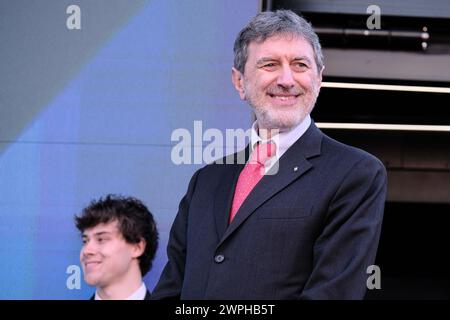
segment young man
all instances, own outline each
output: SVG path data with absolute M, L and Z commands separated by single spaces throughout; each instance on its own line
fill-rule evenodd
M 168 262 L 153 293 L 153 298 L 215 299 L 363 299 L 366 290 L 367 268 L 374 263 L 381 228 L 386 190 L 386 170 L 380 161 L 366 152 L 340 143 L 323 134 L 316 126 L 310 115 L 319 94 L 324 66 L 319 40 L 309 23 L 291 11 L 261 12 L 239 33 L 234 46 L 235 59 L 232 71 L 232 81 L 240 97 L 251 106 L 256 116 L 249 145 L 244 152 L 251 155 L 246 164 L 233 161 L 241 158 L 242 152 L 202 168 L 194 174 L 171 230 L 168 246 Z M 271 173 L 276 164 L 277 174 L 262 174 L 266 170 Z
M 75 217 L 76 226 L 82 234 L 83 244 L 80 254 L 80 259 L 86 283 L 96 286 L 96 292 L 92 299 L 99 300 L 141 300 L 150 298 L 150 294 L 142 280 L 142 278 L 151 268 L 158 244 L 158 234 L 155 222 L 152 215 L 144 204 L 135 198 L 109 195 L 96 201 L 92 201 L 90 205 L 83 210 L 81 215 Z

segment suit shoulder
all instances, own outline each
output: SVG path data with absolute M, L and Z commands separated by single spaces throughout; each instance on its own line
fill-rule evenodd
M 346 161 L 350 164 L 363 163 L 372 167 L 381 169 L 384 171 L 386 170 L 383 164 L 380 159 L 366 151 L 356 147 L 345 144 L 334 139 L 324 134 L 322 145 L 322 150 L 339 158 Z
M 204 166 L 201 170 L 206 171 L 215 170 L 226 167 L 226 166 L 223 165 L 243 165 L 245 164 L 248 157 L 248 148 L 246 148 L 242 150 L 225 156 L 216 160 L 215 161 Z
M 200 168 L 194 173 L 194 177 L 196 178 L 205 177 L 210 178 L 210 177 L 215 175 L 220 174 L 225 170 L 229 169 L 232 165 L 238 164 L 241 162 L 236 162 L 236 158 L 239 153 L 235 153 L 228 156 L 226 156 L 215 161 L 211 163 L 207 164 Z M 242 163 L 245 164 L 245 159 L 244 159 Z

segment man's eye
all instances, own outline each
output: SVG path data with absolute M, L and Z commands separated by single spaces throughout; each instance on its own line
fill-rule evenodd
M 261 68 L 266 69 L 274 69 L 276 67 L 276 63 L 267 63 L 261 66 L 263 67 Z
M 99 243 L 103 243 L 108 241 L 110 239 L 106 237 L 107 238 L 98 238 L 97 241 Z
M 294 65 L 295 67 L 300 69 L 304 69 L 308 68 L 308 65 L 304 64 L 306 63 L 299 62 Z

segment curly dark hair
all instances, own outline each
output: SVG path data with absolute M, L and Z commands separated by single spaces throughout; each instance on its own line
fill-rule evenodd
M 127 243 L 133 244 L 137 244 L 144 238 L 146 245 L 143 253 L 139 258 L 140 269 L 143 276 L 151 269 L 158 245 L 158 231 L 153 216 L 146 206 L 138 199 L 131 197 L 126 197 L 110 194 L 105 197 L 98 200 L 93 200 L 88 207 L 84 208 L 81 215 L 74 217 L 76 226 L 80 232 L 82 232 L 99 224 L 104 223 L 108 223 L 117 220 L 119 229 Z

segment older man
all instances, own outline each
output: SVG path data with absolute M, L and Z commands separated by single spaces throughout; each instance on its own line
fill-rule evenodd
M 363 151 L 340 143 L 323 134 L 315 125 L 309 115 L 315 104 L 320 88 L 324 66 L 320 43 L 310 24 L 291 11 L 261 12 L 240 32 L 235 42 L 235 59 L 232 71 L 232 81 L 241 98 L 249 103 L 256 115 L 249 146 L 244 152 L 250 156 L 245 164 L 222 161 L 207 166 L 194 173 L 173 225 L 168 245 L 168 262 L 154 291 L 154 298 L 211 299 L 362 299 L 366 291 L 367 267 L 374 263 L 381 227 L 386 189 L 386 171 L 378 159 Z M 234 154 L 231 159 L 239 159 L 239 154 Z

